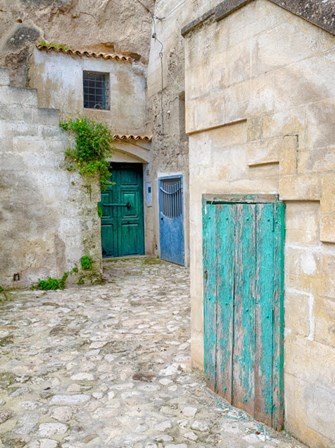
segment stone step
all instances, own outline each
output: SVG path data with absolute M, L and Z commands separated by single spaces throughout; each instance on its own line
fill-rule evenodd
M 64 159 L 64 153 L 67 146 L 67 140 L 60 137 L 56 138 L 44 138 L 40 136 L 20 136 L 13 139 L 13 148 L 14 152 L 20 153 L 24 153 L 26 152 L 32 155 L 38 154 L 41 157 L 47 158 L 48 157 L 56 157 L 62 160 Z
M 13 139 L 11 138 L 7 139 L 2 137 L 1 135 L 0 142 L 0 154 L 3 153 L 14 150 L 13 149 Z
M 8 86 L 10 85 L 10 81 L 9 72 L 8 70 L 4 68 L 0 68 L 0 86 Z
M 0 134 L 2 138 L 7 139 L 12 139 L 19 136 L 38 136 L 38 126 L 23 122 L 5 121 L 0 121 Z
M 29 106 L 38 107 L 37 89 L 30 89 L 14 87 L 6 86 L 0 86 L 0 108 L 4 105 L 14 105 L 14 104 L 25 107 Z
M 21 122 L 27 124 L 39 125 L 51 127 L 52 126 L 59 129 L 59 111 L 54 109 L 50 109 L 38 108 L 34 106 L 29 105 L 9 104 L 1 104 L 0 111 L 0 121 L 11 122 Z M 1 89 L 0 91 L 0 104 L 1 102 Z
M 48 126 L 55 126 L 59 129 L 59 121 L 60 123 L 59 114 L 59 110 L 57 109 L 43 108 L 37 108 L 39 109 L 35 110 L 34 119 L 38 124 Z

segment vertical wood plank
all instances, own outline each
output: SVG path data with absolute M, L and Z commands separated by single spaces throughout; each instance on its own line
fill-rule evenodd
M 274 275 L 274 302 L 273 323 L 274 327 L 273 350 L 273 418 L 272 427 L 279 431 L 283 429 L 284 423 L 284 333 L 284 253 L 285 231 L 285 204 L 280 202 L 275 203 L 274 224 L 274 262 L 275 266 Z
M 256 280 L 256 299 L 255 322 L 256 346 L 255 373 L 255 418 L 271 426 L 272 422 L 273 406 L 272 375 L 273 367 L 273 311 L 274 273 L 276 268 L 274 265 L 274 204 L 258 204 L 256 210 Z
M 203 253 L 204 297 L 204 368 L 207 381 L 209 386 L 212 390 L 216 390 L 216 377 L 217 367 L 216 363 L 217 341 L 217 334 L 216 330 L 217 320 L 216 308 L 217 304 L 217 289 L 216 284 L 217 274 L 216 251 L 216 222 L 215 205 L 205 203 L 203 210 Z
M 237 229 L 235 241 L 235 302 L 234 325 L 234 346 L 233 369 L 233 404 L 253 415 L 254 411 L 254 397 L 255 393 L 254 382 L 255 342 L 255 322 L 254 289 L 256 270 L 255 225 L 255 216 L 256 206 L 248 204 L 237 204 Z
M 230 402 L 232 401 L 232 369 L 233 341 L 234 303 L 234 244 L 236 221 L 236 207 L 233 205 L 224 204 L 216 206 L 217 260 L 218 269 L 217 276 L 217 373 L 216 388 L 217 392 Z

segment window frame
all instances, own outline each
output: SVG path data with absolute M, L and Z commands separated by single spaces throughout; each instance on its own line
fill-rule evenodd
M 83 108 L 87 109 L 105 111 L 110 111 L 110 73 L 91 70 L 83 70 L 82 86 L 83 88 Z

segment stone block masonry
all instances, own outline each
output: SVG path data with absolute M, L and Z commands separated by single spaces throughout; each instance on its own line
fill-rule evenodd
M 0 69 L 0 140 L 1 144 L 0 159 L 1 178 L 0 176 L 0 238 L 1 242 L 0 261 L 0 286 L 7 288 L 28 286 L 39 279 L 51 277 L 61 277 L 65 271 L 71 270 L 83 254 L 89 254 L 93 259 L 98 260 L 97 267 L 100 272 L 100 221 L 97 214 L 97 203 L 99 199 L 98 187 L 88 194 L 79 175 L 67 172 L 64 160 L 64 153 L 68 145 L 68 137 L 59 127 L 59 119 L 57 110 L 38 108 L 36 91 L 9 86 L 8 72 Z
M 333 26 L 328 29 L 325 22 L 319 23 L 303 14 L 299 17 L 298 10 L 290 11 L 285 9 L 312 2 L 283 2 L 258 0 L 247 2 L 224 2 L 222 7 L 241 3 L 240 8 L 230 13 L 220 20 L 208 17 L 185 28 L 186 66 L 186 126 L 190 139 L 190 223 L 192 319 L 192 347 L 194 364 L 203 367 L 203 301 L 201 227 L 202 194 L 278 194 L 280 199 L 286 203 L 285 282 L 285 334 L 284 349 L 285 401 L 286 429 L 313 448 L 332 448 L 335 443 L 334 429 L 331 419 L 335 414 L 334 310 L 335 294 L 334 274 L 335 270 L 335 188 L 334 129 L 335 91 L 333 79 L 335 39 Z M 330 2 L 323 2 L 322 8 L 333 8 Z

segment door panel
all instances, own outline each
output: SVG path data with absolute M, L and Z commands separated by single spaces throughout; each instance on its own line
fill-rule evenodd
M 245 410 L 259 420 L 280 430 L 283 424 L 283 308 L 282 295 L 283 273 L 283 230 L 284 206 L 280 203 L 221 203 L 205 202 L 203 218 L 204 294 L 204 325 L 205 371 L 210 387 L 236 406 Z
M 107 191 L 101 193 L 102 215 L 102 249 L 103 257 L 113 257 L 131 255 L 144 255 L 144 228 L 143 205 L 143 182 L 142 165 L 138 164 L 112 164 L 112 177 L 113 185 L 109 186 Z
M 262 415 L 262 421 L 271 426 L 271 408 L 273 404 L 272 379 L 273 369 L 273 360 L 276 356 L 273 352 L 274 326 L 273 318 L 274 298 L 274 293 L 276 289 L 274 274 L 276 267 L 274 261 L 274 206 L 267 204 L 259 204 L 257 207 L 257 219 L 256 226 L 258 230 L 256 234 L 257 262 L 257 278 L 255 299 L 256 339 L 256 344 L 255 363 L 257 367 L 255 371 L 255 411 L 256 415 Z
M 163 260 L 169 261 L 177 264 L 184 265 L 184 229 L 183 206 L 183 197 L 182 176 L 177 177 L 161 178 L 159 181 L 159 213 L 160 235 L 160 255 Z
M 255 250 L 255 205 L 243 204 L 236 205 L 235 246 L 234 306 L 235 310 L 233 323 L 234 329 L 233 370 L 232 374 L 233 390 L 233 402 L 236 407 L 243 408 L 253 416 L 253 399 L 255 391 L 254 387 L 254 374 L 255 332 L 254 297 L 256 257 Z

